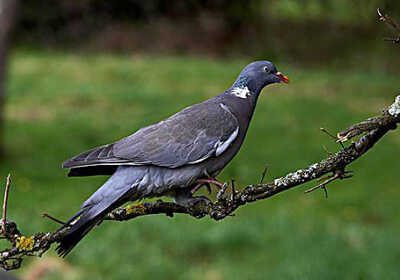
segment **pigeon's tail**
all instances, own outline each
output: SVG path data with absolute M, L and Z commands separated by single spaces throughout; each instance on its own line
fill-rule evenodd
M 91 210 L 93 209 L 82 209 L 72 218 L 68 221 L 66 225 L 73 224 L 67 231 L 60 241 L 58 246 L 56 250 L 60 256 L 65 257 L 78 243 L 82 239 L 101 219 L 101 217 L 95 217 L 97 216 L 92 217 Z M 58 230 L 63 230 L 66 226 L 64 226 Z
M 88 234 L 90 230 L 102 221 L 106 214 L 113 209 L 121 205 L 126 201 L 120 201 L 117 198 L 116 203 L 111 204 L 107 208 L 103 203 L 82 209 L 61 228 L 62 229 L 70 225 L 68 229 L 61 239 L 57 248 L 57 252 L 61 257 L 65 257 L 79 242 L 82 239 Z
M 73 216 L 66 224 L 61 227 L 58 231 L 68 228 L 59 242 L 59 246 L 57 248 L 57 252 L 60 256 L 65 257 L 79 242 L 89 231 L 103 220 L 107 213 L 120 206 L 137 195 L 139 195 L 136 191 L 135 184 L 136 178 L 127 170 L 119 167 L 118 169 L 101 188 L 98 189 L 81 207 L 82 209 Z

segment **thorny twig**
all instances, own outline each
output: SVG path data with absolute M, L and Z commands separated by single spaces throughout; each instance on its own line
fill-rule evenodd
M 393 104 L 384 110 L 382 114 L 354 125 L 338 134 L 338 138 L 343 142 L 364 133 L 359 139 L 333 154 L 328 154 L 326 158 L 305 168 L 303 168 L 267 183 L 246 186 L 243 190 L 237 191 L 233 181 L 231 195 L 227 195 L 228 184 L 224 184 L 217 194 L 217 200 L 212 203 L 199 203 L 190 209 L 171 202 L 158 201 L 142 203 L 119 208 L 114 210 L 106 216 L 105 220 L 118 221 L 124 221 L 147 215 L 164 214 L 171 217 L 176 213 L 186 214 L 198 218 L 208 216 L 216 221 L 232 215 L 235 210 L 243 205 L 267 198 L 284 191 L 321 177 L 332 172 L 333 175 L 323 178 L 323 182 L 307 191 L 310 192 L 319 188 L 326 190 L 326 185 L 334 180 L 347 178 L 351 176 L 349 172 L 345 171 L 345 167 L 360 157 L 385 135 L 390 129 L 395 129 L 400 120 L 400 96 L 398 96 Z M 18 230 L 14 222 L 6 221 L 6 236 L 12 247 L 0 252 L 0 267 L 7 270 L 19 268 L 24 256 L 40 256 L 50 248 L 52 244 L 58 242 L 62 237 L 65 231 L 58 231 L 46 233 L 38 233 L 31 237 L 24 237 Z

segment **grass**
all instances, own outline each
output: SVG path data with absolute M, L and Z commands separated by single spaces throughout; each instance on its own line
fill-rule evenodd
M 57 258 L 54 252 L 47 253 L 42 260 L 29 260 L 18 273 L 22 277 L 30 277 L 39 271 L 45 271 L 41 279 L 210 279 L 396 279 L 400 278 L 400 222 L 398 156 L 400 152 L 400 137 L 397 131 L 388 135 L 370 152 L 350 167 L 357 172 L 353 179 L 332 184 L 329 188 L 329 200 L 320 192 L 304 195 L 304 186 L 240 209 L 235 217 L 216 222 L 206 219 L 199 220 L 178 215 L 172 219 L 164 216 L 146 217 L 124 223 L 106 222 L 89 234 L 65 260 Z M 57 225 L 39 217 L 43 211 L 65 220 L 73 214 L 84 200 L 104 181 L 105 177 L 67 178 L 60 166 L 61 162 L 89 148 L 116 140 L 144 126 L 162 119 L 186 106 L 206 99 L 226 89 L 247 61 L 220 61 L 201 58 L 88 55 L 18 51 L 11 58 L 6 115 L 5 139 L 7 155 L 0 168 L 1 179 L 11 170 L 13 181 L 9 203 L 9 218 L 17 221 L 25 235 L 56 229 Z M 398 88 L 398 76 L 378 67 L 370 69 L 309 69 L 278 62 L 278 69 L 288 75 L 292 82 L 289 86 L 275 85 L 267 88 L 260 99 L 246 140 L 239 154 L 220 176 L 223 181 L 233 178 L 241 185 L 257 182 L 265 165 L 269 165 L 269 179 L 307 165 L 325 156 L 322 145 L 335 152 L 339 147 L 318 130 L 321 126 L 336 132 L 355 122 L 377 113 L 383 106 L 392 103 Z

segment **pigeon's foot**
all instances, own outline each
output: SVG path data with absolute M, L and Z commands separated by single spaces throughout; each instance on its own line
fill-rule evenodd
M 221 189 L 223 185 L 224 184 L 220 182 L 214 178 L 208 178 L 206 179 L 197 179 L 195 182 L 196 185 L 191 189 L 191 193 L 193 194 L 199 190 L 202 186 L 206 186 L 207 189 L 209 194 L 211 193 L 211 184 L 215 185 L 218 189 Z
M 176 191 L 174 195 L 174 201 L 178 204 L 185 207 L 189 208 L 193 208 L 196 204 L 201 203 L 209 204 L 213 202 L 208 198 L 207 197 L 202 195 L 198 196 L 192 196 L 192 193 L 190 189 L 189 192 L 186 188 L 185 190 Z
M 182 200 L 176 202 L 181 205 L 187 208 L 190 214 L 191 215 L 197 218 L 201 218 L 205 216 L 207 214 L 203 209 L 208 206 L 212 205 L 212 201 L 208 198 L 206 196 L 200 195 L 201 196 L 191 197 L 193 196 L 186 197 Z
M 203 195 L 199 195 L 201 196 L 192 197 L 186 201 L 187 205 L 187 207 L 192 208 L 193 208 L 199 203 L 203 203 L 207 205 L 212 203 L 212 201 L 207 197 Z

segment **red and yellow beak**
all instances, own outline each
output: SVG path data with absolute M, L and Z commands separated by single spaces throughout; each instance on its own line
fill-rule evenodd
M 285 83 L 289 83 L 290 82 L 289 78 L 280 72 L 277 72 L 275 75 L 283 82 Z

